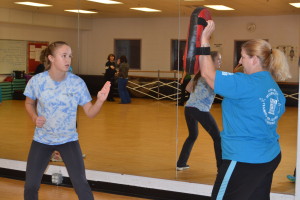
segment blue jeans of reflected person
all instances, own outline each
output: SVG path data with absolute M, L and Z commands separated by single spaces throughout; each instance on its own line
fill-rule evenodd
M 118 89 L 119 95 L 121 99 L 121 103 L 126 104 L 131 103 L 131 99 L 128 91 L 126 87 L 127 85 L 128 79 L 122 78 L 118 78 Z

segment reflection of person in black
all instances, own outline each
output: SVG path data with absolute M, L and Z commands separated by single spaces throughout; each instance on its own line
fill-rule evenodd
M 46 49 L 42 50 L 40 54 L 40 59 L 39 57 L 40 61 L 40 64 L 37 66 L 35 71 L 34 74 L 35 75 L 44 71 L 45 69 L 45 64 L 44 66 L 45 62 L 45 50 Z
M 189 94 L 185 89 L 187 85 L 191 79 L 191 75 L 187 73 L 185 69 L 184 69 L 182 74 L 182 78 L 180 80 L 180 89 L 181 91 L 180 95 L 180 99 L 178 103 L 179 106 L 183 106 L 185 101 L 189 98 L 187 97 L 186 99 L 186 94 L 188 94 L 189 96 Z
M 107 98 L 107 101 L 115 101 L 113 97 L 114 86 L 115 80 L 115 75 L 117 71 L 116 70 L 115 55 L 113 54 L 109 54 L 107 58 L 108 62 L 107 60 L 105 67 L 105 72 L 104 76 L 105 82 L 108 81 L 112 82 L 111 83 L 111 86 L 110 91 Z

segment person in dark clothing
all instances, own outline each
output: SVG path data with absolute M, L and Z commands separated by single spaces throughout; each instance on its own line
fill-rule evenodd
M 109 54 L 107 58 L 108 61 L 106 62 L 105 67 L 105 72 L 104 76 L 105 82 L 108 81 L 112 82 L 111 83 L 111 86 L 110 91 L 107 98 L 107 101 L 115 101 L 113 97 L 114 87 L 115 79 L 115 75 L 117 71 L 116 69 L 115 56 L 114 54 Z
M 44 64 L 40 63 L 36 68 L 36 69 L 34 73 L 34 75 L 38 74 L 44 71 L 45 69 L 45 68 Z
M 40 64 L 37 66 L 35 71 L 34 74 L 35 75 L 45 71 L 45 49 L 41 51 L 40 58 L 39 57 L 40 61 Z
M 129 64 L 128 66 L 126 55 L 125 57 L 124 55 L 120 57 L 117 62 L 119 70 L 118 77 L 118 90 L 121 101 L 119 102 L 122 104 L 127 104 L 131 103 L 131 99 L 128 91 L 126 87 L 128 82 L 128 78 Z

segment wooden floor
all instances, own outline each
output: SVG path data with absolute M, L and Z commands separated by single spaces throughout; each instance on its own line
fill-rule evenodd
M 179 173 L 175 170 L 177 158 L 183 143 L 188 133 L 183 113 L 184 107 L 176 107 L 175 102 L 169 101 L 157 101 L 149 99 L 133 99 L 132 104 L 118 104 L 118 101 L 114 102 L 106 102 L 103 107 L 100 114 L 95 119 L 88 119 L 84 114 L 82 108 L 79 108 L 78 119 L 78 125 L 79 139 L 83 153 L 86 154 L 85 163 L 87 169 L 158 178 L 199 183 L 208 184 L 212 185 L 215 179 L 216 171 L 212 140 L 206 132 L 199 125 L 199 136 L 194 147 L 188 163 L 191 167 L 190 169 Z M 8 100 L 0 103 L 0 122 L 1 120 L 0 133 L 1 137 L 0 144 L 0 158 L 12 159 L 17 160 L 26 161 L 28 152 L 33 135 L 33 130 L 34 126 L 27 114 L 24 107 L 24 101 Z M 280 193 L 295 194 L 294 184 L 289 182 L 286 178 L 286 174 L 292 174 L 296 163 L 296 148 L 297 116 L 298 108 L 294 107 L 287 107 L 286 113 L 283 116 L 279 124 L 280 141 L 282 148 L 282 161 L 274 176 L 272 192 Z M 214 104 L 212 108 L 212 113 L 222 130 L 221 111 L 220 104 Z M 55 162 L 54 165 L 63 165 L 63 163 Z
M 39 194 L 39 199 L 42 200 L 72 200 L 77 199 L 77 197 L 73 188 L 64 187 L 49 185 L 42 184 L 41 187 Z M 24 181 L 14 180 L 12 179 L 0 178 L 0 200 L 19 200 L 23 199 L 23 197 Z M 98 192 L 93 192 L 95 200 L 142 200 L 142 198 L 131 197 L 119 195 L 110 194 Z

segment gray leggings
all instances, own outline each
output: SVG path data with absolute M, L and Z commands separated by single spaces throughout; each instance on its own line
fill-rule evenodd
M 90 187 L 87 181 L 85 173 L 85 169 L 81 151 L 80 146 L 78 141 L 70 142 L 60 145 L 47 145 L 43 144 L 33 141 L 31 145 L 30 151 L 28 157 L 26 171 L 26 178 L 24 192 L 24 200 L 38 200 L 38 191 L 40 187 L 42 177 L 47 167 L 50 160 L 51 155 L 55 150 L 59 151 L 67 169 L 70 178 L 73 186 L 80 200 L 93 200 L 94 198 Z

